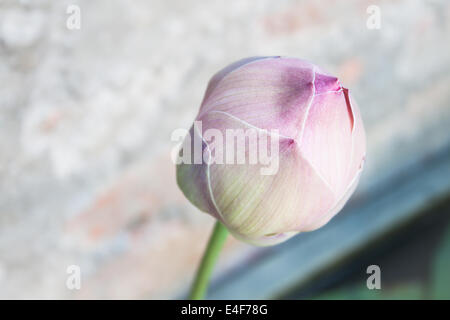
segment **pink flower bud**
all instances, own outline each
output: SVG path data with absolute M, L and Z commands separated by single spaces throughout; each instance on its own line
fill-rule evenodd
M 363 166 L 366 151 L 365 134 L 359 110 L 348 89 L 343 88 L 337 78 L 328 74 L 315 65 L 300 59 L 280 57 L 252 57 L 235 62 L 219 72 L 210 80 L 196 120 L 183 144 L 177 167 L 177 182 L 184 194 L 196 207 L 220 220 L 235 237 L 256 245 L 270 245 L 282 242 L 298 232 L 315 230 L 324 225 L 340 211 L 356 188 Z

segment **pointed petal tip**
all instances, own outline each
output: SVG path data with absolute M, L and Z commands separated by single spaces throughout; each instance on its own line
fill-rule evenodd
M 331 76 L 316 72 L 315 78 L 314 81 L 315 90 L 315 94 L 320 94 L 328 92 L 337 92 L 343 89 L 341 86 L 339 79 L 337 77 Z

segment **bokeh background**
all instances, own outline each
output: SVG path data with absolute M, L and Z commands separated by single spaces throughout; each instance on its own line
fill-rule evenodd
M 243 57 L 259 55 L 285 55 L 308 59 L 337 75 L 359 103 L 367 131 L 368 149 L 366 168 L 357 191 L 341 214 L 321 230 L 300 235 L 279 246 L 260 249 L 229 239 L 213 278 L 209 298 L 450 298 L 450 134 L 450 2 L 444 0 L 348 1 L 281 1 L 83 0 L 59 1 L 41 0 L 0 0 L 0 298 L 115 299 L 184 298 L 215 221 L 189 204 L 176 185 L 171 153 L 177 143 L 170 140 L 173 129 L 190 127 L 210 76 L 226 65 Z M 381 268 L 382 290 L 369 290 L 366 286 L 368 265 L 377 265 Z M 81 266 L 81 290 L 69 290 L 66 285 L 69 265 Z M 70 5 L 80 8 L 80 29 L 67 28 Z M 380 29 L 367 26 L 373 4 L 380 10 Z

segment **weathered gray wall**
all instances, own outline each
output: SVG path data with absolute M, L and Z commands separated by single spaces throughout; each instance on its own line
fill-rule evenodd
M 170 141 L 170 133 L 177 128 L 188 128 L 196 113 L 209 77 L 228 63 L 246 56 L 263 55 L 286 55 L 305 58 L 318 64 L 340 77 L 359 103 L 368 133 L 368 162 L 360 188 L 370 185 L 370 179 L 383 171 L 392 170 L 424 153 L 436 150 L 449 143 L 450 107 L 450 2 L 442 0 L 355 1 L 217 1 L 146 0 L 22 1 L 0 0 L 0 298 L 166 298 L 174 296 L 187 286 L 206 242 L 213 220 L 191 206 L 176 187 L 170 153 L 176 143 Z M 254 249 L 230 239 L 221 264 L 222 271 L 253 253 Z M 82 289 L 73 291 L 66 289 L 66 267 L 72 264 L 80 265 L 82 272 Z M 81 8 L 81 30 L 70 30 L 66 28 L 67 8 L 72 3 Z M 369 5 L 378 5 L 381 10 L 381 30 L 371 30 L 366 27 Z

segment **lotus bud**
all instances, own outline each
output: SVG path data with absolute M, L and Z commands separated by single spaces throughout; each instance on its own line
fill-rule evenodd
M 177 161 L 177 183 L 184 194 L 194 206 L 221 221 L 236 238 L 257 245 L 271 245 L 279 243 L 300 232 L 315 230 L 323 226 L 340 211 L 356 188 L 363 166 L 366 150 L 365 133 L 360 112 L 348 89 L 342 87 L 338 79 L 311 63 L 300 59 L 284 57 L 254 57 L 241 60 L 230 65 L 213 76 L 209 83 L 198 114 L 183 143 Z

